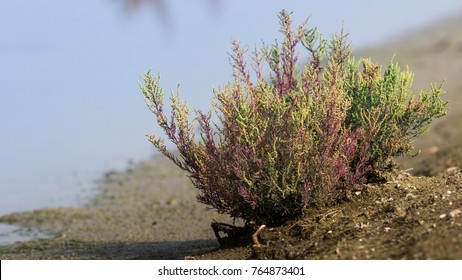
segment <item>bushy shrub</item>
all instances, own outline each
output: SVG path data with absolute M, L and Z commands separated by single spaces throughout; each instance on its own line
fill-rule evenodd
M 445 105 L 440 99 L 441 87 L 433 87 L 429 93 L 423 92 L 418 99 L 413 98 L 410 90 L 412 75 L 408 72 L 400 72 L 399 67 L 392 63 L 382 78 L 379 67 L 367 59 L 354 62 L 345 32 L 332 36 L 330 41 L 324 40 L 315 29 L 307 29 L 305 22 L 292 31 L 290 15 L 282 10 L 279 16 L 283 40 L 254 51 L 250 61 L 254 76 L 250 75 L 246 58 L 247 52 L 238 42 L 234 42 L 230 60 L 233 70 L 233 81 L 213 91 L 215 96 L 212 104 L 217 117 L 216 125 L 212 120 L 212 112 L 195 111 L 194 119 L 192 110 L 181 100 L 178 92 L 171 95 L 171 114 L 168 118 L 164 110 L 164 94 L 160 84 L 160 75 L 154 76 L 148 72 L 140 85 L 148 106 L 156 117 L 158 124 L 178 149 L 178 156 L 168 150 L 162 138 L 154 135 L 147 135 L 157 149 L 188 173 L 192 182 L 199 191 L 198 200 L 230 216 L 259 224 L 278 224 L 287 219 L 302 215 L 307 207 L 334 203 L 344 195 L 346 189 L 365 182 L 372 168 L 379 170 L 387 168 L 393 156 L 411 151 L 413 138 L 423 132 L 434 118 L 442 115 Z M 305 50 L 310 60 L 301 67 L 297 64 L 299 49 Z M 264 75 L 264 69 L 269 69 L 269 76 Z M 198 126 L 200 130 L 199 136 L 194 135 Z

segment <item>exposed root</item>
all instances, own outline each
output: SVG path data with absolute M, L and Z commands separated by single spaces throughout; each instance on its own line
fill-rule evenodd
M 250 243 L 249 238 L 253 231 L 253 229 L 249 227 L 240 227 L 224 223 L 216 222 L 211 222 L 211 226 L 219 243 L 221 247 L 229 247 L 238 246 Z M 220 235 L 221 232 L 223 236 Z
M 252 246 L 255 247 L 260 247 L 263 245 L 259 242 L 258 238 L 262 231 L 266 229 L 266 225 L 262 225 L 255 231 L 256 226 L 252 225 L 247 225 L 243 227 L 240 227 L 224 223 L 216 222 L 212 222 L 211 226 L 218 241 L 221 247 L 227 247 L 240 246 L 246 244 L 253 243 Z
M 237 227 L 235 226 L 224 223 L 217 222 L 213 222 L 212 221 L 211 226 L 217 239 L 220 244 L 222 244 L 223 240 L 226 237 L 221 237 L 219 232 L 223 232 L 228 237 L 235 231 Z
M 258 239 L 258 235 L 265 229 L 266 229 L 266 225 L 261 225 L 255 232 L 252 236 L 253 243 L 253 247 L 261 247 L 261 244 Z

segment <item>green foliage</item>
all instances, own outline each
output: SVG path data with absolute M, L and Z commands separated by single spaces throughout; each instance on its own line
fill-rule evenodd
M 292 30 L 290 15 L 283 11 L 279 15 L 283 40 L 254 51 L 251 57 L 251 67 L 256 75 L 253 79 L 247 67 L 246 50 L 234 41 L 230 61 L 233 68 L 233 81 L 215 90 L 212 104 L 219 123 L 211 123 L 212 112 L 204 113 L 198 110 L 193 118 L 192 111 L 180 98 L 178 93 L 171 95 L 171 117 L 167 117 L 164 111 L 164 94 L 160 84 L 160 75 L 154 77 L 148 72 L 140 86 L 149 108 L 157 118 L 157 123 L 178 149 L 179 157 L 168 151 L 162 138 L 152 135 L 147 136 L 157 149 L 188 173 L 191 180 L 199 191 L 198 200 L 213 207 L 218 211 L 249 222 L 278 224 L 287 219 L 302 215 L 307 207 L 335 203 L 345 195 L 345 190 L 366 181 L 370 171 L 377 172 L 388 167 L 393 156 L 411 151 L 413 138 L 423 133 L 434 118 L 442 115 L 446 104 L 440 100 L 441 87 L 434 87 L 428 92 L 422 92 L 418 99 L 411 94 L 412 73 L 401 72 L 397 65 L 391 64 L 382 78 L 379 67 L 366 58 L 356 63 L 352 58 L 346 34 L 333 35 L 330 41 L 324 40 L 315 29 L 306 29 L 306 22 Z M 298 52 L 301 47 L 308 54 L 309 60 L 301 69 L 297 66 Z M 262 69 L 266 66 L 270 69 L 269 76 L 265 76 Z M 199 136 L 195 136 L 194 129 L 198 126 L 200 130 Z
M 350 58 L 346 73 L 344 90 L 353 102 L 346 122 L 355 127 L 362 127 L 367 129 L 371 132 L 370 161 L 373 166 L 373 171 L 379 172 L 391 167 L 393 157 L 409 153 L 413 148 L 413 139 L 427 131 L 432 120 L 446 114 L 447 102 L 442 102 L 441 95 L 444 91 L 442 87 L 443 83 L 438 86 L 432 85 L 430 91 L 422 91 L 417 98 L 411 90 L 413 79 L 413 75 L 409 70 L 401 72 L 399 65 L 391 62 L 382 77 L 381 72 L 381 66 L 372 63 L 370 59 L 360 59 L 357 63 Z M 359 70 L 362 63 L 362 71 Z

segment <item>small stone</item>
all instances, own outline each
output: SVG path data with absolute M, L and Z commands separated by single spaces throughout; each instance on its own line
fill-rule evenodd
M 179 201 L 178 200 L 174 198 L 170 198 L 170 199 L 166 201 L 166 205 L 170 206 L 174 206 L 178 205 Z
M 361 229 L 369 227 L 368 223 L 365 224 L 362 222 L 355 224 L 355 228 L 357 228 Z
M 328 234 L 332 234 L 333 233 L 332 230 L 330 230 L 326 233 Z
M 401 218 L 404 218 L 405 217 L 407 213 L 406 214 L 406 210 L 402 209 L 402 208 L 398 206 L 396 207 L 395 207 L 394 211 L 397 216 Z
M 457 173 L 461 172 L 461 169 L 460 168 L 456 166 L 453 166 L 448 168 L 447 167 L 446 171 L 448 174 L 453 175 L 457 174 Z
M 462 213 L 462 211 L 460 209 L 456 209 L 451 211 L 450 212 L 449 214 L 451 218 L 453 218 Z
M 452 193 L 449 189 L 447 192 L 448 196 L 449 195 Z
M 442 214 L 438 217 L 441 219 L 445 218 L 446 216 L 446 214 Z
M 411 193 L 408 193 L 406 196 L 406 198 L 409 197 L 413 198 L 417 198 L 418 196 Z
M 357 191 L 356 190 L 355 195 L 360 195 L 361 193 L 361 191 Z

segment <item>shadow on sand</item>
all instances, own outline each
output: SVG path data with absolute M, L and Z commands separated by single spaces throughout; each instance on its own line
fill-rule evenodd
M 215 251 L 219 245 L 216 240 L 165 241 L 161 242 L 91 242 L 76 240 L 64 240 L 60 238 L 48 238 L 4 246 L 0 246 L 0 258 L 5 259 L 9 259 L 9 252 L 16 252 L 13 258 L 38 259 L 113 259 L 117 260 L 132 259 L 178 260 L 201 255 L 210 252 Z

